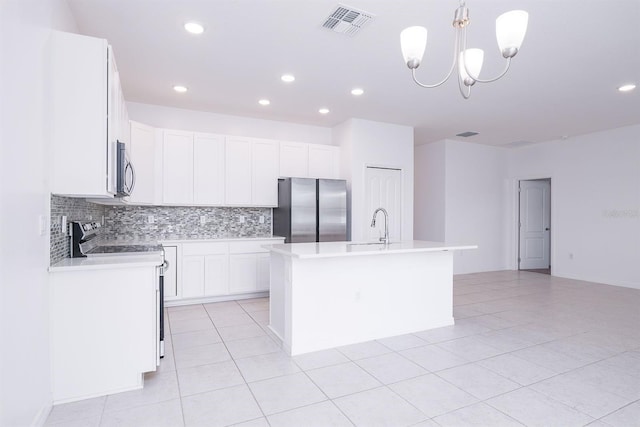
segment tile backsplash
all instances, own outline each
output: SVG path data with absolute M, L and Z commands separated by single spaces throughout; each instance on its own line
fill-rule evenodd
M 85 221 L 92 220 L 100 222 L 104 218 L 103 229 L 104 239 L 119 241 L 149 241 L 179 239 L 205 239 L 247 237 L 264 237 L 271 236 L 272 228 L 272 208 L 245 207 L 191 207 L 169 206 L 109 206 L 92 203 L 82 199 L 51 195 L 50 260 L 52 265 L 70 255 L 69 237 L 61 230 L 61 216 L 66 215 L 68 221 L 80 220 Z M 204 224 L 200 221 L 204 217 Z
M 50 241 L 50 263 L 54 264 L 59 261 L 70 256 L 70 244 L 67 230 L 62 230 L 61 221 L 61 216 L 67 216 L 67 222 L 74 221 L 87 221 L 91 220 L 101 222 L 106 213 L 105 206 L 89 202 L 83 199 L 51 195 Z
M 121 240 L 140 240 L 193 239 L 198 238 L 203 239 L 245 237 L 263 237 L 271 235 L 271 208 L 209 207 L 138 206 L 115 206 L 106 208 L 106 225 L 110 239 Z M 264 223 L 259 222 L 262 216 Z M 205 222 L 201 223 L 203 217 Z

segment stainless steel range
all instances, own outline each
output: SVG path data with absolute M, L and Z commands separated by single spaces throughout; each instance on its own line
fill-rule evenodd
M 167 267 L 167 263 L 162 245 L 155 243 L 140 243 L 132 244 L 128 243 L 116 244 L 105 244 L 103 237 L 101 224 L 98 222 L 88 222 L 72 221 L 70 224 L 71 257 L 106 256 L 126 256 L 152 254 L 156 254 L 160 255 L 161 263 L 158 267 L 159 293 L 159 317 L 160 339 L 159 348 L 160 358 L 164 357 L 164 272 Z

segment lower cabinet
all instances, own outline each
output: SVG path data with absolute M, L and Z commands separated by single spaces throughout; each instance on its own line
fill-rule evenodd
M 213 242 L 193 242 L 171 243 L 178 246 L 178 254 L 177 295 L 165 299 L 172 303 L 178 303 L 182 300 L 193 300 L 246 294 L 269 291 L 270 269 L 270 258 L 268 250 L 262 247 L 265 245 L 283 243 L 284 239 L 280 238 L 272 239 L 253 239 Z

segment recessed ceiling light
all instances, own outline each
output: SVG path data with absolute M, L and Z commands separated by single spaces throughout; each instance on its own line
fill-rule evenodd
M 284 82 L 291 82 L 295 81 L 295 76 L 294 76 L 290 74 L 285 74 L 281 76 L 281 80 Z
M 188 22 L 184 24 L 184 27 L 186 31 L 192 34 L 201 34 L 204 32 L 204 28 L 202 24 L 195 22 Z
M 261 105 L 264 106 L 270 105 L 270 101 L 267 99 L 261 99 L 257 102 Z
M 636 87 L 636 85 L 634 84 L 627 84 L 619 87 L 618 86 L 618 91 L 622 92 L 626 92 L 634 90 Z
M 321 108 L 318 110 L 320 114 L 327 114 L 331 111 L 329 109 L 325 108 Z
M 179 85 L 177 85 L 173 87 L 174 91 L 178 92 L 179 93 L 184 93 L 188 91 L 187 87 Z
M 364 92 L 364 90 L 360 88 L 355 88 L 351 90 L 351 94 L 355 96 L 359 96 L 363 94 Z

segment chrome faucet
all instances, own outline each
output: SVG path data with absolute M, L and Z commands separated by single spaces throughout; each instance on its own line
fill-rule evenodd
M 384 208 L 380 207 L 374 211 L 373 216 L 371 223 L 372 228 L 376 226 L 376 217 L 378 213 L 378 212 L 382 212 L 384 215 L 385 220 L 384 229 L 384 236 L 379 238 L 379 241 L 383 242 L 386 246 L 387 245 L 389 244 L 388 223 L 388 213 Z

